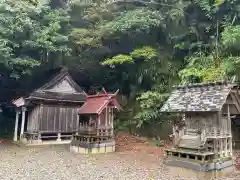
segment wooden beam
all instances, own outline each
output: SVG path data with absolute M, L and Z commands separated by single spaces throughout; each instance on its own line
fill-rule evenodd
M 239 91 L 235 91 L 234 94 L 239 105 L 240 105 L 240 98 Z
M 234 101 L 234 105 L 235 105 L 239 113 L 240 113 L 240 105 L 238 104 L 240 104 L 237 99 L 235 93 L 233 96 L 233 93 L 230 93 L 230 95 L 233 101 Z M 235 97 L 234 98 L 234 96 L 235 96 Z

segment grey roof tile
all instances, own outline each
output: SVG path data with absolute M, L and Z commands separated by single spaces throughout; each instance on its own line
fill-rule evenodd
M 183 85 L 175 87 L 170 96 L 163 106 L 160 111 L 163 112 L 175 112 L 204 111 L 220 111 L 222 107 L 225 102 L 228 95 L 231 89 L 231 88 L 235 85 L 226 83 L 222 82 L 224 83 L 218 83 L 200 84 L 196 84 L 184 86 Z

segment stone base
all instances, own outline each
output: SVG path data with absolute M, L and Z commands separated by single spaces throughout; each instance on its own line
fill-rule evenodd
M 191 169 L 180 167 L 165 165 L 165 169 L 172 174 L 178 175 L 185 178 L 188 178 L 193 179 L 191 178 L 202 180 L 206 180 L 215 179 L 219 177 L 223 177 L 232 174 L 235 168 L 234 166 L 227 167 L 223 169 L 219 170 L 214 170 L 206 172 L 202 171 L 196 171 Z
M 201 172 L 205 172 L 204 175 L 207 173 L 207 174 L 211 174 L 213 172 L 218 172 L 218 174 L 223 174 L 226 172 L 230 171 L 234 169 L 234 163 L 233 159 L 224 159 L 220 161 L 222 162 L 206 162 L 202 163 L 201 161 L 197 161 L 169 156 L 165 159 L 164 164 L 170 167 L 171 165 L 171 169 L 175 169 L 172 167 L 179 168 L 182 170 L 197 173 Z
M 20 140 L 24 145 L 29 146 L 44 145 L 55 145 L 70 144 L 71 142 L 71 140 L 64 140 L 60 141 L 54 140 L 28 140 L 24 138 L 25 139 Z
M 115 143 L 110 144 L 108 143 L 100 143 L 102 144 L 97 144 L 94 148 L 94 146 L 90 148 L 88 147 L 72 145 L 70 145 L 70 152 L 85 154 L 95 154 L 104 153 L 115 152 Z

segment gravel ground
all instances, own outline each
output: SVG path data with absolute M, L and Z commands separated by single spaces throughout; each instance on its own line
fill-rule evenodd
M 161 162 L 161 158 L 156 158 L 156 155 L 144 154 L 128 152 L 120 153 L 119 152 L 107 154 L 86 156 L 88 155 L 74 154 L 69 152 L 67 147 L 62 146 L 60 147 L 36 147 L 38 148 L 19 147 L 11 145 L 0 145 L 0 179 L 3 180 L 151 180 L 198 180 L 195 178 L 182 178 L 176 175 L 170 174 L 164 167 Z M 235 172 L 231 176 L 220 178 L 223 180 L 240 180 L 240 172 Z

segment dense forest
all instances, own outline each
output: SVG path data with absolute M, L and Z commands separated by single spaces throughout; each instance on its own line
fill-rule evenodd
M 109 91 L 120 89 L 122 106 L 124 110 L 118 114 L 118 128 L 128 128 L 133 130 L 159 126 L 166 118 L 158 112 L 174 84 L 224 80 L 233 78 L 237 81 L 239 75 L 240 61 L 240 0 L 234 0 L 48 0 L 0 0 L 0 103 L 3 109 L 5 105 L 20 92 L 24 92 L 28 81 L 35 74 L 42 74 L 40 78 L 44 78 L 44 72 L 53 70 L 62 67 L 66 67 L 75 74 L 77 80 L 86 92 L 90 92 L 103 86 Z M 1 114 L 0 127 L 4 126 L 6 119 L 3 110 Z

